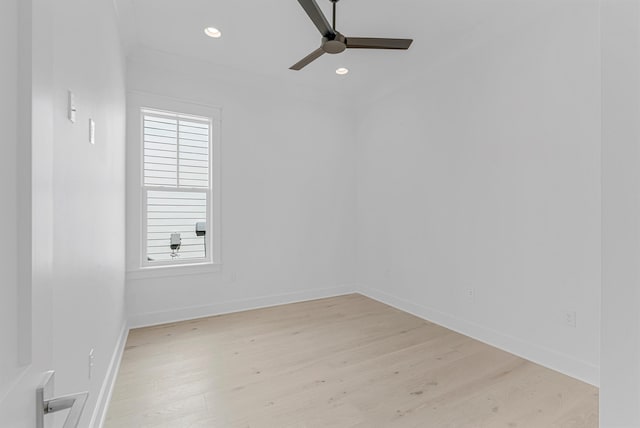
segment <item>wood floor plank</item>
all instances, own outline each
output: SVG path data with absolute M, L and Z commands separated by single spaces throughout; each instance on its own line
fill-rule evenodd
M 357 294 L 131 330 L 106 419 L 106 428 L 166 427 L 171 428 L 313 428 L 431 427 L 439 428 L 596 428 L 598 424 L 598 389 L 591 386 Z

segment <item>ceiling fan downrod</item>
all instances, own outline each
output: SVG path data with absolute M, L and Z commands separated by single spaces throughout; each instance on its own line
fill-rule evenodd
M 333 30 L 336 31 L 336 5 L 339 0 L 331 0 L 333 9 Z

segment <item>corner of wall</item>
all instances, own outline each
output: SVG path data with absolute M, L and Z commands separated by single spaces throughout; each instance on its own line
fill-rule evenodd
M 451 330 L 510 353 L 582 381 L 597 387 L 599 386 L 599 367 L 584 361 L 579 360 L 573 357 L 539 345 L 514 337 L 502 333 L 478 324 L 418 303 L 412 302 L 386 292 L 372 288 L 359 287 L 359 293 L 365 296 Z

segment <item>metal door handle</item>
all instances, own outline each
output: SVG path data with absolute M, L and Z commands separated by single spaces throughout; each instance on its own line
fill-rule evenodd
M 43 382 L 36 391 L 36 428 L 44 428 L 44 416 L 48 414 L 68 409 L 70 409 L 62 428 L 77 428 L 82 412 L 84 408 L 89 394 L 85 392 L 58 397 L 45 399 L 45 395 L 49 396 L 53 392 L 54 378 L 55 372 L 51 371 L 46 373 Z
M 75 394 L 52 399 L 44 402 L 44 414 L 54 413 L 62 410 L 71 409 L 63 425 L 63 428 L 77 428 L 80 418 L 88 397 L 88 392 L 81 393 Z

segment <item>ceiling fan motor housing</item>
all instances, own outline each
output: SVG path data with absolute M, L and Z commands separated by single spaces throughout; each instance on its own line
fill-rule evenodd
M 346 37 L 339 33 L 336 33 L 335 37 L 332 40 L 327 37 L 323 37 L 322 42 L 322 48 L 324 52 L 331 54 L 337 54 L 343 52 L 346 48 Z

